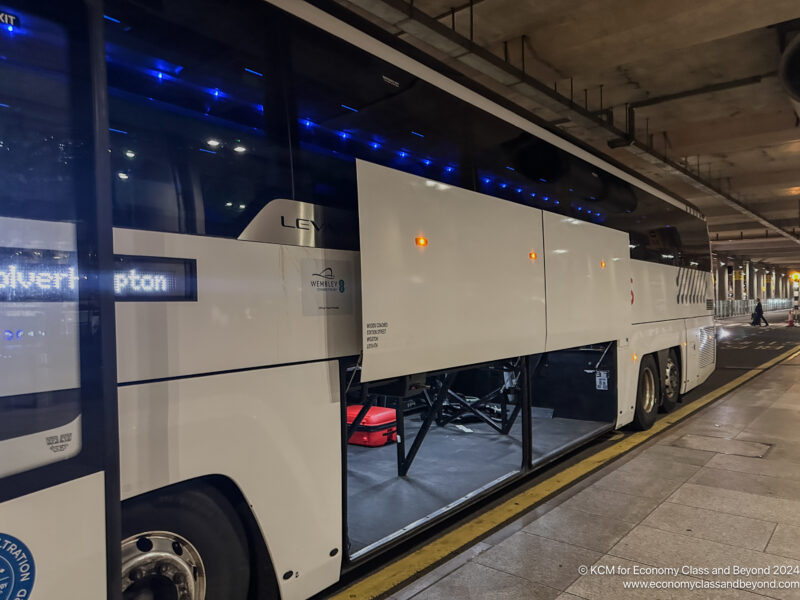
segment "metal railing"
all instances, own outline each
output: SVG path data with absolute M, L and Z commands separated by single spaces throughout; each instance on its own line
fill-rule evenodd
M 717 318 L 723 318 L 744 315 L 750 315 L 754 311 L 756 303 L 756 299 L 749 299 L 745 300 L 724 300 L 715 302 L 715 311 L 714 316 Z M 788 310 L 793 307 L 793 300 L 789 298 L 762 299 L 762 306 L 765 311 L 779 310 L 783 309 Z

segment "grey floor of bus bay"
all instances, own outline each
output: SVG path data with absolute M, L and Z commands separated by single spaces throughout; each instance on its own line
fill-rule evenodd
M 405 478 L 397 476 L 397 452 L 394 444 L 374 448 L 352 445 L 348 447 L 347 507 L 348 531 L 351 555 L 458 500 L 470 493 L 508 474 L 519 470 L 522 460 L 521 425 L 518 420 L 509 435 L 501 435 L 483 423 L 464 423 L 465 431 L 452 424 L 444 427 L 432 426 Z M 609 427 L 605 422 L 558 418 L 533 418 L 534 462 L 561 452 Z M 405 425 L 408 450 L 421 423 L 417 416 L 408 416 Z

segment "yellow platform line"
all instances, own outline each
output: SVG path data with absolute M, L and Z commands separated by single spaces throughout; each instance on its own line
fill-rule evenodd
M 637 432 L 559 472 L 472 519 L 460 526 L 348 587 L 332 596 L 330 600 L 372 600 L 385 594 L 491 532 L 516 518 L 545 499 L 645 442 L 695 412 L 748 381 L 772 366 L 800 354 L 800 344 L 792 349 L 761 365 L 746 372 L 733 380 L 658 420 L 649 430 Z

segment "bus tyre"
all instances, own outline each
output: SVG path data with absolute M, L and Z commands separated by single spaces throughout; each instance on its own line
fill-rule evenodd
M 124 503 L 122 513 L 122 600 L 247 600 L 250 583 L 250 558 L 245 530 L 230 503 L 215 487 L 201 482 L 180 485 L 164 492 L 155 492 L 141 499 L 133 499 Z
M 642 358 L 640 366 L 637 389 L 637 394 L 633 424 L 637 429 L 644 430 L 649 429 L 655 421 L 657 414 L 659 402 L 659 384 L 660 380 L 659 373 L 655 360 L 650 354 Z
M 679 400 L 681 380 L 680 364 L 674 350 L 670 350 L 664 367 L 662 376 L 663 388 L 661 408 L 663 412 L 671 412 L 676 406 Z

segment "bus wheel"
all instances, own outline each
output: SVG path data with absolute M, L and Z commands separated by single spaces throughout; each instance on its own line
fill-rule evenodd
M 676 406 L 679 399 L 681 378 L 680 367 L 675 350 L 670 350 L 664 367 L 663 376 L 663 389 L 661 409 L 665 412 L 671 412 Z
M 234 510 L 223 495 L 215 487 L 202 483 L 184 484 L 163 492 L 155 492 L 140 499 L 134 499 L 123 503 L 122 520 L 122 600 L 246 600 L 250 584 L 250 559 L 245 532 Z
M 636 403 L 633 423 L 635 427 L 642 430 L 649 429 L 655 421 L 658 409 L 659 391 L 659 383 L 660 379 L 656 363 L 654 359 L 650 354 L 642 358 L 638 379 Z

